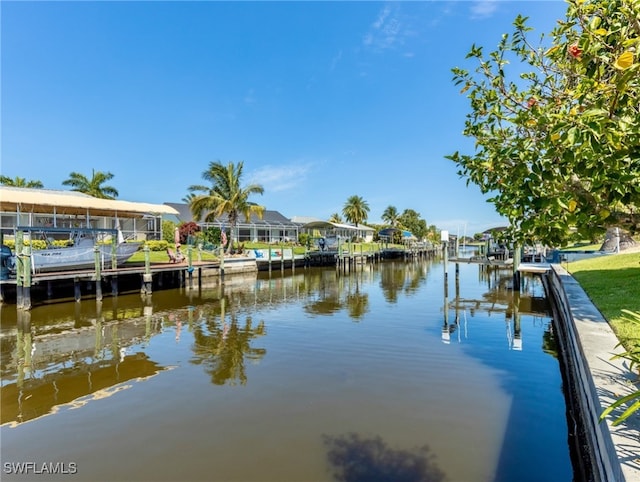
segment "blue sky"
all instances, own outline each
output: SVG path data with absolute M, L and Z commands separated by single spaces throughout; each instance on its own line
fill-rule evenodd
M 451 67 L 468 67 L 464 58 L 473 42 L 492 50 L 518 14 L 528 15 L 536 32 L 548 32 L 567 9 L 562 0 L 539 1 L 306 2 L 2 2 L 1 174 L 42 181 L 46 188 L 60 189 L 72 170 L 90 176 L 93 169 L 115 174 L 110 184 L 119 189 L 119 199 L 154 203 L 181 202 L 191 184 L 203 184 L 201 175 L 211 161 L 244 161 L 244 181 L 262 183 L 266 193 L 252 200 L 289 216 L 311 216 L 324 219 L 341 210 L 348 196 L 360 195 L 370 204 L 369 222 L 378 222 L 386 206 L 417 210 L 428 223 L 455 232 L 471 234 L 504 223 L 477 188 L 457 176 L 457 166 L 443 157 L 457 150 L 472 153 L 473 142 L 461 136 L 469 103 L 452 81 Z

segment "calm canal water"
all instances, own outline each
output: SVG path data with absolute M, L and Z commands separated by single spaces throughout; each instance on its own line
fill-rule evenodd
M 520 295 L 509 289 L 510 272 L 488 271 L 475 264 L 461 264 L 458 279 L 451 263 L 446 291 L 443 266 L 438 261 L 386 262 L 340 275 L 333 269 L 308 269 L 227 277 L 224 287 L 215 279 L 201 289 L 157 291 L 148 301 L 135 294 L 104 300 L 101 306 L 90 300 L 36 307 L 30 313 L 18 314 L 14 306 L 3 306 L 1 334 L 2 406 L 1 416 L 2 480 L 161 481 L 479 481 L 572 481 L 564 398 L 552 327 L 539 277 L 525 277 Z

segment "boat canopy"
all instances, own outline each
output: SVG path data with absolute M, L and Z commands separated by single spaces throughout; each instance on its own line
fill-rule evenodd
M 327 221 L 312 221 L 301 226 L 306 229 L 331 229 L 333 228 L 353 231 L 357 231 L 363 229 L 363 227 L 357 227 L 350 225 L 338 223 L 335 223 Z
M 409 231 L 396 228 L 386 228 L 379 231 L 379 237 L 392 237 L 396 232 L 400 232 L 403 240 L 413 240 L 418 239 Z
M 37 189 L 0 186 L 0 212 L 30 212 L 44 214 L 56 214 L 102 216 L 135 217 L 142 217 L 148 215 L 179 214 L 174 208 L 164 204 L 155 204 L 97 198 L 89 195 L 73 191 L 65 191 L 42 189 Z

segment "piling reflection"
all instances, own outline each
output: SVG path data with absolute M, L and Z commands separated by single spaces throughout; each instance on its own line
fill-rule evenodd
M 550 316 L 550 308 L 544 293 L 541 279 L 535 276 L 526 276 L 521 278 L 520 290 L 513 289 L 513 276 L 510 270 L 487 267 L 479 267 L 479 280 L 486 285 L 487 290 L 478 297 L 465 297 L 461 292 L 459 280 L 459 268 L 456 264 L 455 291 L 453 298 L 449 298 L 449 282 L 445 276 L 444 287 L 442 341 L 447 344 L 451 342 L 453 334 L 457 332 L 457 341 L 461 342 L 463 338 L 467 339 L 468 329 L 468 316 L 472 318 L 478 314 L 499 315 L 504 316 L 507 345 L 510 350 L 519 351 L 523 350 L 522 327 L 522 316 L 530 317 L 534 323 L 542 323 L 542 319 Z M 545 351 L 551 354 L 555 354 L 552 324 L 548 325 L 543 343 L 550 345 Z M 451 312 L 453 312 L 454 320 L 450 321 Z
M 148 327 L 133 323 L 122 325 L 118 323 L 105 323 L 98 306 L 93 326 L 80 329 L 61 331 L 37 336 L 31 321 L 31 311 L 17 310 L 17 321 L 13 338 L 15 342 L 14 347 L 9 353 L 3 351 L 2 362 L 2 384 L 0 424 L 25 422 L 54 412 L 56 408 L 64 405 L 79 406 L 87 403 L 93 399 L 103 398 L 112 394 L 127 381 L 147 378 L 165 369 L 154 362 L 143 352 L 136 350 L 129 352 L 128 348 L 147 334 L 147 330 L 158 333 L 158 326 Z
M 348 434 L 334 437 L 326 435 L 322 436 L 328 451 L 327 456 L 332 467 L 335 480 L 346 482 L 357 482 L 361 481 L 374 482 L 442 482 L 448 479 L 445 474 L 438 466 L 434 456 L 427 445 L 408 450 L 404 450 L 389 448 L 380 436 L 366 439 L 355 433 Z

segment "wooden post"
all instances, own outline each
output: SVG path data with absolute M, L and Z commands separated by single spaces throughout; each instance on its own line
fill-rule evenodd
M 520 291 L 514 292 L 513 300 L 514 320 L 514 326 L 513 349 L 519 351 L 523 350 L 522 349 L 521 317 L 519 308 L 520 300 Z
M 444 248 L 444 270 L 445 284 L 448 280 L 448 242 L 445 240 L 443 244 Z
M 111 266 L 113 270 L 117 269 L 117 236 L 112 236 L 111 251 Z
M 101 263 L 100 248 L 97 244 L 94 247 L 94 270 L 96 294 L 96 301 L 101 301 L 103 297 L 102 294 L 101 269 Z
M 20 229 L 16 234 L 15 252 L 16 274 L 16 299 L 18 308 L 23 308 L 23 297 L 24 291 L 23 287 L 24 277 L 24 270 L 22 254 L 23 244 L 23 233 Z
M 224 283 L 225 270 L 224 263 L 224 249 L 222 246 L 220 249 L 220 275 L 221 283 Z
M 24 255 L 24 264 L 23 262 L 24 273 L 23 288 L 24 286 L 23 299 L 23 309 L 27 310 L 31 310 L 31 295 L 30 291 L 31 285 L 31 247 L 26 245 L 23 249 Z
M 444 288 L 444 302 L 443 306 L 444 316 L 444 323 L 442 329 L 442 341 L 447 344 L 450 342 L 449 319 L 449 312 L 448 289 L 448 284 L 446 268 L 445 267 Z M 445 246 L 445 254 L 446 252 L 446 241 L 442 241 Z
M 150 253 L 149 246 L 145 244 L 143 248 L 144 255 L 145 261 L 145 272 L 143 275 L 143 279 L 141 291 L 142 294 L 152 294 L 152 276 L 150 266 Z
M 519 267 L 521 256 L 521 247 L 517 244 L 515 244 L 513 254 L 513 290 L 519 292 L 520 290 L 520 274 Z
M 74 281 L 74 298 L 76 302 L 80 302 L 81 300 L 81 283 L 79 278 L 75 276 Z
M 111 288 L 112 296 L 115 297 L 118 295 L 118 284 L 117 275 L 113 275 L 112 277 L 111 275 Z

